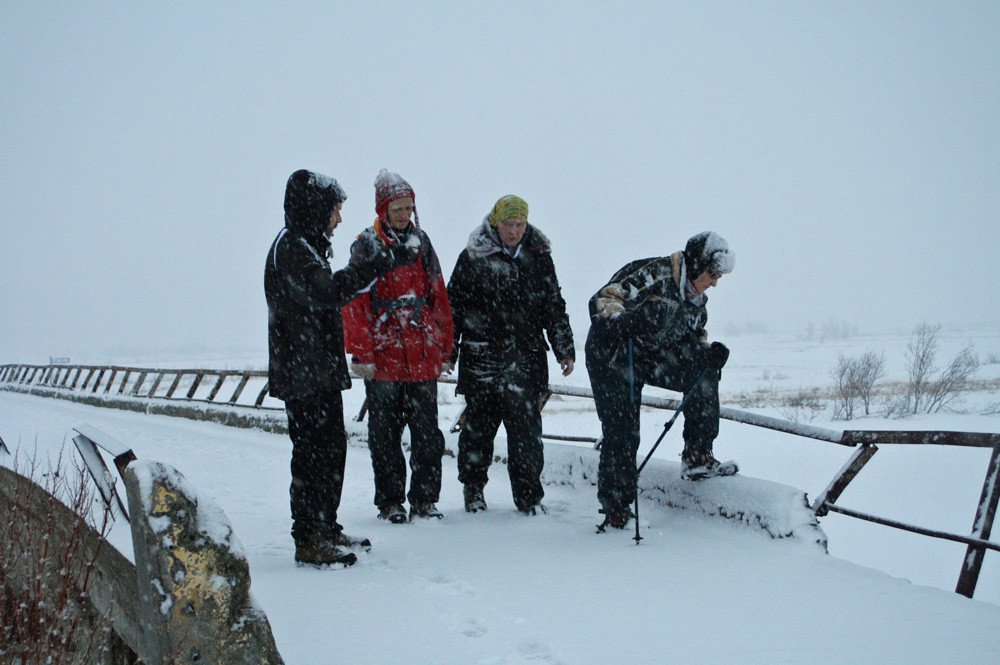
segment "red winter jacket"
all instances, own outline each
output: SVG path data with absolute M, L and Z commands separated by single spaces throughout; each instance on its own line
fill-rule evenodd
M 375 363 L 375 380 L 419 382 L 438 379 L 443 363 L 451 357 L 453 339 L 452 317 L 445 284 L 438 259 L 427 235 L 419 227 L 411 226 L 411 233 L 420 234 L 420 256 L 417 261 L 383 274 L 341 310 L 344 323 L 346 352 L 358 363 Z M 363 263 L 383 245 L 394 245 L 398 241 L 382 231 L 383 220 L 376 220 L 375 225 L 362 232 L 352 246 L 349 265 Z

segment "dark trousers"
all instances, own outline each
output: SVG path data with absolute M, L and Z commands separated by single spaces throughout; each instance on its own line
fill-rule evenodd
M 438 502 L 440 493 L 444 447 L 444 437 L 438 426 L 437 381 L 403 382 L 372 380 L 366 382 L 369 412 L 369 444 L 375 480 L 375 505 L 381 507 L 404 503 L 404 497 L 412 505 Z M 409 465 L 411 474 L 410 489 L 406 495 L 406 465 L 401 442 L 403 427 L 409 427 L 411 448 Z
M 459 438 L 458 466 L 460 483 L 484 487 L 488 481 L 488 472 L 493 456 L 494 438 L 502 421 L 505 427 L 508 445 L 508 468 L 514 502 L 519 509 L 526 510 L 540 502 L 544 494 L 540 477 L 544 464 L 544 452 L 541 437 L 541 415 L 538 408 L 540 396 L 536 391 L 509 391 L 466 395 L 465 422 Z
M 637 359 L 629 356 L 628 341 L 613 355 L 606 349 L 598 348 L 589 337 L 586 349 L 586 360 L 597 412 L 602 426 L 602 439 L 598 478 L 598 499 L 606 512 L 624 512 L 635 499 L 637 476 L 636 459 L 640 441 L 640 409 L 641 391 L 645 384 L 644 372 L 637 370 Z M 719 428 L 719 405 L 718 388 L 720 374 L 718 370 L 709 370 L 704 375 L 684 408 L 684 449 L 690 451 L 711 451 Z M 687 393 L 704 367 L 688 360 L 690 354 L 665 355 L 665 359 L 650 372 L 651 383 L 671 390 Z
M 298 546 L 314 538 L 329 538 L 342 529 L 336 520 L 343 486 L 347 444 L 346 432 L 344 427 L 342 394 L 338 391 L 330 391 L 287 400 L 285 404 L 292 447 L 290 500 L 293 524 L 292 536 Z

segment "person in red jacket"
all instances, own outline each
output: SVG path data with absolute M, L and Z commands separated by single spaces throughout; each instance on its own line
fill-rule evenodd
M 396 524 L 408 521 L 403 499 L 410 503 L 409 517 L 443 518 L 436 505 L 440 495 L 444 437 L 438 425 L 437 380 L 443 371 L 450 371 L 453 334 L 451 311 L 439 261 L 426 233 L 419 226 L 413 188 L 397 174 L 381 170 L 375 182 L 377 219 L 352 245 L 349 265 L 363 265 L 387 247 L 406 245 L 420 249 L 417 261 L 379 276 L 342 310 L 347 354 L 352 355 L 352 370 L 366 381 L 369 412 L 369 444 L 375 480 L 375 504 L 379 509 L 379 517 Z M 410 489 L 406 493 L 406 464 L 401 445 L 402 429 L 409 426 L 411 440 Z

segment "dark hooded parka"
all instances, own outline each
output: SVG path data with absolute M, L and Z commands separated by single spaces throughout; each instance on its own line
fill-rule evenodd
M 327 235 L 332 215 L 347 197 L 333 178 L 301 169 L 288 178 L 284 200 L 285 223 L 267 255 L 264 284 L 269 316 L 269 393 L 285 402 L 293 445 L 291 497 L 293 536 L 298 545 L 333 536 L 341 528 L 336 519 L 342 487 L 346 448 L 341 391 L 351 386 L 343 348 L 343 330 L 340 309 L 375 277 L 406 259 L 388 252 L 375 256 L 368 264 L 353 266 L 334 272 L 329 264 L 330 242 Z
M 501 240 L 496 226 L 513 214 L 526 221 L 527 205 L 520 197 L 508 196 L 501 199 L 479 227 L 474 230 L 451 275 L 448 290 L 453 315 L 456 343 L 453 362 L 458 361 L 458 393 L 466 395 L 467 406 L 465 422 L 459 441 L 459 480 L 469 486 L 484 487 L 493 453 L 493 439 L 502 421 L 507 429 L 508 464 L 515 504 L 524 511 L 539 503 L 543 494 L 540 479 L 543 463 L 539 401 L 548 384 L 547 352 L 550 345 L 557 360 L 576 360 L 571 328 L 553 263 L 549 239 L 529 223 L 517 247 L 506 247 Z

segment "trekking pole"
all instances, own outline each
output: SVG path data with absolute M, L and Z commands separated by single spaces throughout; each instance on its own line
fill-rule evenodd
M 698 388 L 708 368 L 704 368 L 701 372 L 684 397 L 674 414 L 665 424 L 663 430 L 643 461 L 638 467 L 636 477 L 635 502 L 635 534 L 634 539 L 637 545 L 642 538 L 639 532 L 639 488 L 638 486 L 639 476 L 658 446 L 672 426 L 690 398 Z

